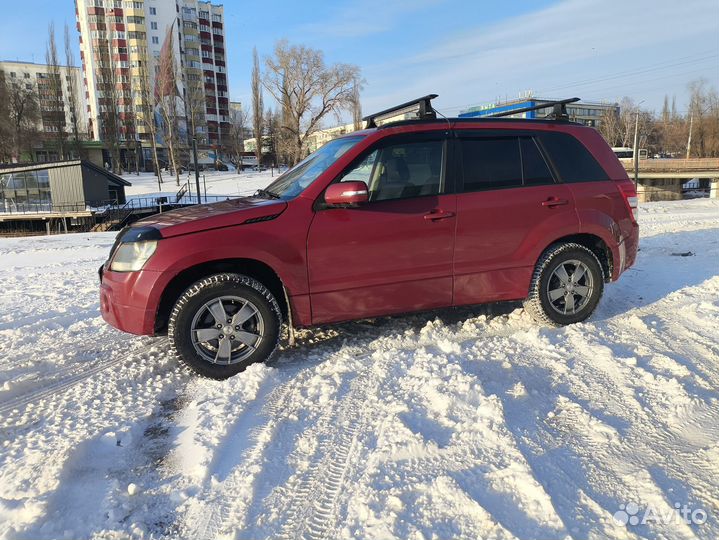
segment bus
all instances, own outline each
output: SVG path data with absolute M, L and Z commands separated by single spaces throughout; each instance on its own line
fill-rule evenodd
M 633 160 L 634 156 L 634 149 L 629 147 L 612 147 L 612 150 L 620 161 L 628 160 L 629 161 Z M 648 151 L 645 149 L 639 149 L 639 160 L 648 159 Z

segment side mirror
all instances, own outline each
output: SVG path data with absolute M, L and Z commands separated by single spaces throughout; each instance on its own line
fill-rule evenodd
M 365 182 L 359 181 L 351 181 L 349 182 L 341 182 L 330 185 L 325 192 L 325 201 L 328 206 L 353 206 L 368 202 L 369 198 L 368 188 Z

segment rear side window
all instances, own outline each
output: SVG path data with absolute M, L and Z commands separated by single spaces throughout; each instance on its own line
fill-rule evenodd
M 501 138 L 461 139 L 461 144 L 463 169 L 464 173 L 464 191 L 467 192 L 501 188 L 518 187 L 522 186 L 522 179 L 521 160 L 519 146 L 519 139 L 515 137 Z
M 605 171 L 594 158 L 584 145 L 572 136 L 565 133 L 544 133 L 539 135 L 540 140 L 563 182 L 581 182 L 604 181 L 609 179 Z
M 524 137 L 520 139 L 523 173 L 524 186 L 543 185 L 555 183 L 550 170 L 534 140 L 528 137 Z

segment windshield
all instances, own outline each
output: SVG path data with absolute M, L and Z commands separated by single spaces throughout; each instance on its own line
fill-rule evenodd
M 279 177 L 263 191 L 283 199 L 291 199 L 298 195 L 310 185 L 338 159 L 361 140 L 363 136 L 339 138 L 329 142 L 303 160 L 294 167 Z

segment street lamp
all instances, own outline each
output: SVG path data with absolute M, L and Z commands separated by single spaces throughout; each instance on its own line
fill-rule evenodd
M 198 201 L 198 205 L 201 203 L 200 196 L 201 196 L 200 187 L 199 170 L 197 152 L 197 145 L 196 136 L 193 136 L 192 142 L 193 144 L 193 156 L 195 173 L 196 181 L 196 189 Z
M 635 190 L 638 185 L 638 171 L 639 163 L 638 132 L 639 106 L 646 100 L 643 100 L 637 104 L 637 108 L 635 122 L 634 146 L 633 153 L 634 176 Z

